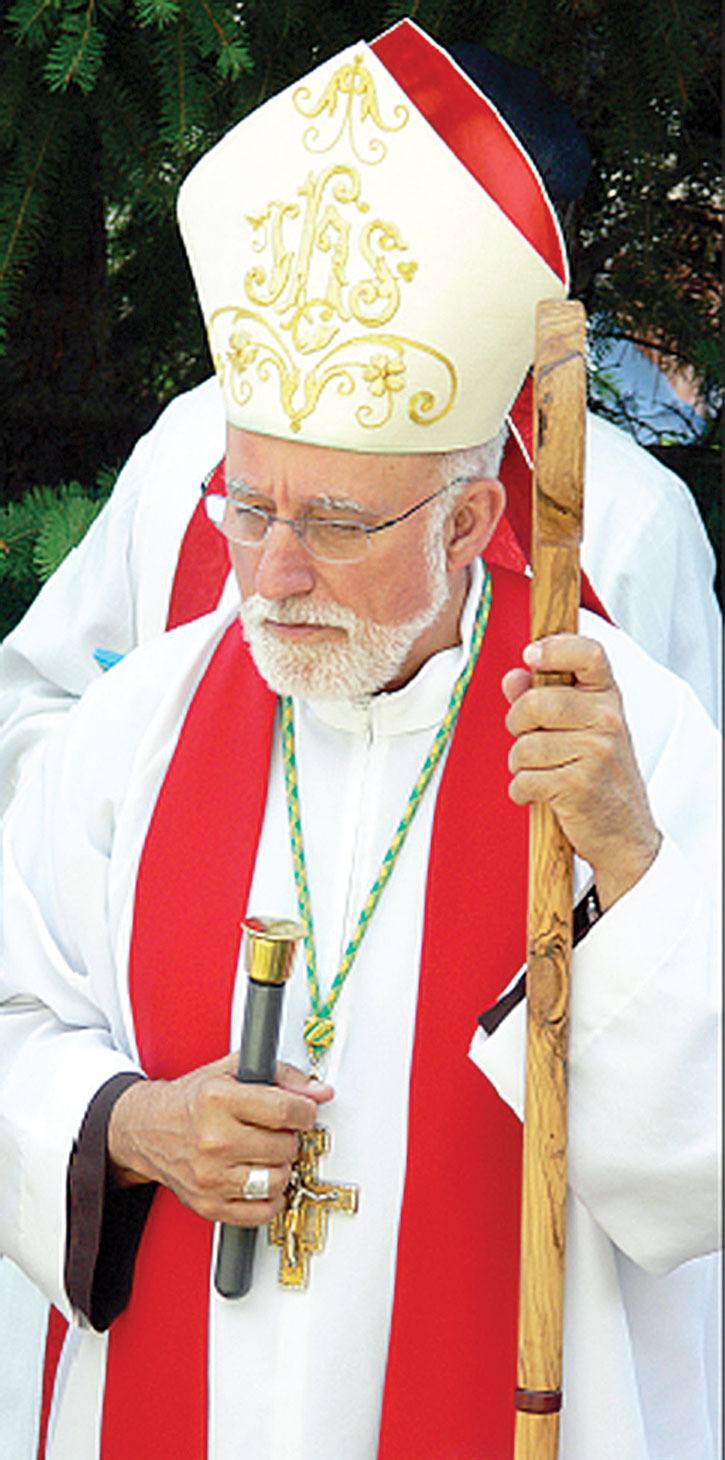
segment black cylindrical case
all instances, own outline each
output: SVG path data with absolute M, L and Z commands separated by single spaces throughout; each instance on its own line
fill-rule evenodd
M 249 918 L 242 924 L 246 933 L 245 960 L 248 981 L 237 1079 L 244 1083 L 274 1085 L 279 1034 L 285 985 L 291 971 L 296 945 L 303 931 L 300 925 L 289 921 L 264 918 Z M 222 1224 L 220 1233 L 214 1281 L 216 1289 L 225 1298 L 243 1297 L 251 1287 L 257 1229 Z
M 246 1083 L 274 1084 L 279 1029 L 285 985 L 258 984 L 250 977 L 248 987 L 237 1079 Z M 215 1275 L 215 1285 L 218 1292 L 225 1297 L 243 1297 L 251 1287 L 253 1263 L 257 1234 L 257 1228 L 243 1228 L 223 1224 L 220 1235 Z

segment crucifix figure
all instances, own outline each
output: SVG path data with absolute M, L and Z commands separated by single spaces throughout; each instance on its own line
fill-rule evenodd
M 302 1289 L 307 1286 L 309 1275 L 309 1258 L 324 1249 L 329 1211 L 339 1211 L 354 1214 L 358 1206 L 358 1187 L 320 1182 L 316 1169 L 320 1157 L 328 1152 L 330 1147 L 329 1131 L 319 1126 L 302 1135 L 300 1154 L 293 1167 L 285 1210 L 274 1218 L 269 1228 L 269 1241 L 280 1248 L 279 1282 L 285 1287 Z

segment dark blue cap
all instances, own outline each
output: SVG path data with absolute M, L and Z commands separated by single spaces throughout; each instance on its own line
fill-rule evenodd
M 592 161 L 590 150 L 568 106 L 556 97 L 537 73 L 478 44 L 463 42 L 447 46 L 447 50 L 484 95 L 493 103 L 516 135 L 535 164 L 553 201 L 563 203 L 575 200 L 583 193 L 591 171 Z

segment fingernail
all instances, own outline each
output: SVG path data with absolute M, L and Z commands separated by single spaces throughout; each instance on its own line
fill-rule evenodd
M 538 641 L 527 645 L 524 650 L 522 656 L 526 664 L 530 667 L 535 667 L 541 662 L 543 655 L 542 647 Z

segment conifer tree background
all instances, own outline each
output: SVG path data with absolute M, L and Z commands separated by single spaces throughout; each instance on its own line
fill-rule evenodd
M 586 194 L 565 215 L 575 294 L 606 324 L 651 341 L 693 368 L 706 394 L 718 389 L 719 349 L 713 306 L 718 294 L 720 209 L 719 7 L 710 0 L 515 0 L 347 0 L 15 0 L 0 7 L 0 587 L 15 545 L 6 522 L 26 510 L 25 539 L 41 526 L 40 497 L 23 497 L 32 488 L 64 484 L 75 502 L 81 493 L 95 511 L 110 481 L 100 468 L 118 465 L 169 397 L 207 377 L 211 368 L 174 215 L 177 186 L 196 160 L 239 116 L 340 48 L 409 14 L 445 44 L 473 40 L 537 70 L 571 108 L 592 149 L 595 164 Z M 676 451 L 675 468 L 690 481 L 711 532 L 717 530 L 715 475 L 717 416 L 708 440 Z M 12 614 L 31 596 L 42 558 L 27 554 L 27 574 L 18 576 Z

